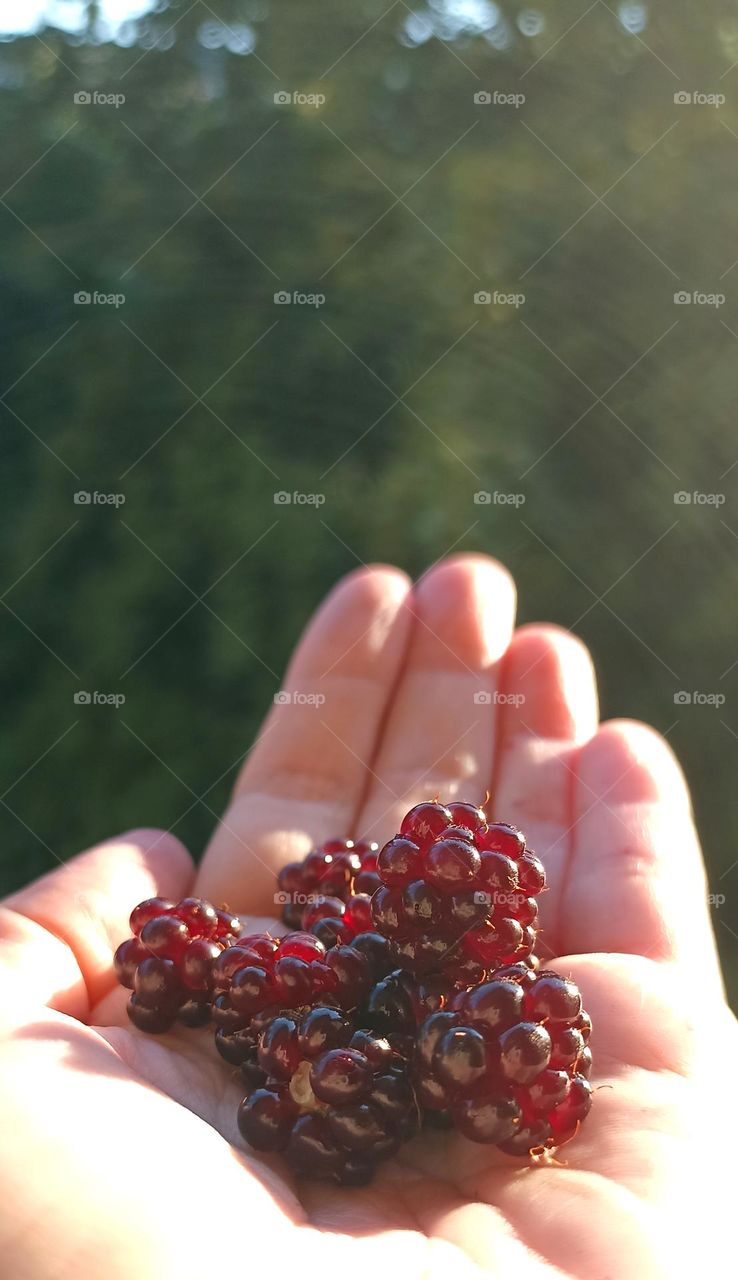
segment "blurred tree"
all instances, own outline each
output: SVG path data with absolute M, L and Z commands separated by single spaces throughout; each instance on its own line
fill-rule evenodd
M 704 14 L 682 0 L 669 6 L 541 4 L 534 10 L 476 0 L 437 0 L 412 10 L 404 4 L 245 0 L 189 7 L 181 0 L 115 30 L 91 7 L 85 29 L 66 36 L 51 27 L 0 46 L 4 268 L 0 337 L 3 351 L 3 699 L 0 873 L 5 889 L 96 838 L 141 820 L 173 827 L 196 852 L 201 848 L 302 624 L 335 577 L 361 560 L 394 559 L 416 574 L 451 547 L 480 547 L 505 559 L 520 579 L 522 618 L 547 617 L 580 630 L 600 664 L 604 714 L 638 715 L 666 731 L 687 765 L 706 839 L 713 891 L 727 893 L 717 924 L 732 984 L 738 981 L 728 790 L 734 753 L 735 641 L 726 599 L 735 576 L 735 433 L 738 321 L 733 291 L 738 143 L 736 4 L 723 3 Z M 679 689 L 725 693 L 725 708 L 673 702 Z M 277 490 L 325 494 L 324 507 L 274 504 Z M 78 690 L 124 694 L 122 707 L 74 705 Z M 75 505 L 76 491 L 124 494 L 124 506 Z M 674 304 L 678 291 L 726 294 L 724 306 Z M 725 506 L 674 503 L 678 490 L 725 494 Z M 326 295 L 323 306 L 275 304 L 278 291 Z M 476 490 L 522 495 L 523 504 L 474 505 Z M 694 91 L 726 95 L 720 107 L 674 100 Z M 77 93 L 125 94 L 121 105 L 75 102 Z M 125 302 L 74 304 L 75 293 L 97 291 Z M 482 291 L 525 301 L 474 304 Z

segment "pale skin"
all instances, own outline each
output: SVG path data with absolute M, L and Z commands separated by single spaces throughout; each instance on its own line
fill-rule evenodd
M 274 706 L 242 770 L 230 805 L 197 871 L 184 847 L 166 832 L 143 828 L 96 847 L 7 899 L 0 914 L 0 1256 L 13 1280 L 188 1280 L 213 1274 L 434 1280 L 487 1274 L 519 1280 L 640 1280 L 710 1271 L 711 1250 L 726 1260 L 731 1230 L 727 1204 L 736 1139 L 732 1083 L 723 1110 L 716 1095 L 715 1064 L 734 1071 L 738 1034 L 722 993 L 702 862 L 685 781 L 668 745 L 653 730 L 628 721 L 599 724 L 594 671 L 586 648 L 567 632 L 545 625 L 514 628 L 514 586 L 505 569 L 486 557 L 464 555 L 438 564 L 414 586 L 394 568 L 364 568 L 338 584 L 306 629 L 283 683 L 285 689 L 324 695 L 324 704 Z M 489 791 L 494 815 L 518 823 L 546 865 L 550 887 L 542 899 L 541 953 L 548 964 L 575 977 L 593 1021 L 594 1106 L 579 1136 L 559 1153 L 561 1164 L 535 1168 L 449 1133 L 423 1133 L 363 1191 L 292 1181 L 279 1160 L 249 1154 L 236 1131 L 239 1083 L 215 1054 L 207 1030 L 147 1037 L 130 1028 L 110 964 L 135 902 L 157 893 L 174 899 L 194 891 L 265 922 L 273 914 L 274 872 L 324 838 L 346 834 L 387 840 L 410 804 L 424 798 L 483 800 Z

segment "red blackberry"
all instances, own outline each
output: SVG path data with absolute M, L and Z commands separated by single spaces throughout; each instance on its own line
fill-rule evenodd
M 399 833 L 380 850 L 376 866 L 381 885 L 374 894 L 371 905 L 374 927 L 391 940 L 398 964 L 414 973 L 456 972 L 459 981 L 469 983 L 480 980 L 483 970 L 529 957 L 535 944 L 538 909 L 533 895 L 546 886 L 542 863 L 527 849 L 523 833 L 505 823 L 490 822 L 482 809 L 462 801 L 445 806 L 434 802 L 419 804 L 404 817 Z
M 291 929 L 313 930 L 328 945 L 348 941 L 357 934 L 372 928 L 369 899 L 381 882 L 376 872 L 378 846 L 375 842 L 333 838 L 311 852 L 301 861 L 288 864 L 281 869 L 278 876 L 278 890 L 274 902 L 282 907 L 282 920 Z M 317 927 L 325 920 L 330 920 L 332 933 Z
M 307 1012 L 280 1014 L 265 1027 L 258 1040 L 258 1062 L 266 1077 L 265 1084 L 243 1099 L 238 1112 L 238 1126 L 244 1138 L 256 1150 L 281 1152 L 300 1176 L 335 1179 L 348 1185 L 362 1185 L 370 1180 L 377 1163 L 393 1154 L 417 1128 L 418 1114 L 406 1064 L 385 1038 L 355 1027 L 351 1020 L 330 1007 L 317 1007 Z
M 136 1027 L 149 1032 L 166 1031 L 177 1018 L 187 1026 L 198 1026 L 209 1020 L 213 986 L 212 973 L 214 963 L 224 950 L 235 942 L 241 927 L 241 921 L 226 910 L 219 910 L 204 900 L 188 897 L 175 904 L 162 898 L 151 898 L 137 905 L 131 914 L 130 925 L 133 935 L 119 946 L 114 956 L 114 968 L 120 984 L 134 991 L 128 1003 L 128 1015 Z
M 215 992 L 212 1014 L 216 1027 L 216 1048 L 227 1061 L 240 1067 L 246 1082 L 252 1084 L 260 1078 L 254 1071 L 256 1060 L 256 1043 L 261 1032 L 281 1015 L 291 1017 L 297 1009 L 302 1017 L 314 1005 L 330 1006 L 337 1010 L 355 1009 L 367 996 L 375 972 L 373 960 L 360 950 L 339 944 L 328 951 L 313 934 L 293 932 L 277 940 L 266 934 L 247 936 L 221 954 L 214 965 L 212 979 Z
M 558 1147 L 575 1135 L 591 1104 L 591 1091 L 587 1080 L 592 1064 L 586 1042 L 591 1024 L 581 1005 L 581 997 L 574 983 L 549 969 L 536 973 L 522 964 L 496 969 L 487 982 L 455 995 L 447 1006 L 429 1015 L 417 1032 L 414 1066 L 415 1086 L 419 1104 L 428 1111 L 447 1112 L 458 1131 L 473 1141 L 495 1144 L 509 1155 L 529 1155 L 537 1149 Z

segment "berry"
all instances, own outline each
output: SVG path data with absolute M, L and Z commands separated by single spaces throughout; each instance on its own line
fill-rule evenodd
M 383 883 L 392 886 L 403 886 L 413 880 L 420 870 L 420 847 L 407 837 L 397 836 L 382 848 L 377 864 L 377 872 Z
M 433 1054 L 433 1068 L 437 1077 L 448 1091 L 467 1093 L 487 1076 L 489 1069 L 487 1047 L 484 1037 L 477 1031 L 471 1028 L 454 1026 L 443 1033 Z
M 349 1049 L 334 1049 L 322 1055 L 318 1061 L 313 1064 L 309 1080 L 314 1093 L 321 1101 L 338 1105 L 363 1100 L 371 1093 L 374 1075 L 368 1060 L 360 1051 Z
M 385 976 L 395 967 L 394 957 L 390 943 L 383 935 L 375 932 L 370 931 L 360 933 L 352 939 L 351 946 L 365 956 L 369 963 L 373 980 L 377 980 Z
M 141 1030 L 157 1033 L 168 1030 L 177 1019 L 189 1027 L 202 1026 L 209 1018 L 214 986 L 214 969 L 223 952 L 234 943 L 242 927 L 239 919 L 224 910 L 218 910 L 205 900 L 189 897 L 175 904 L 158 896 L 138 904 L 131 913 L 130 923 L 134 936 L 121 943 L 115 954 L 114 967 L 119 983 L 135 993 L 129 999 L 128 1012 L 131 1022 Z
M 237 1119 L 240 1130 L 255 1149 L 262 1151 L 274 1151 L 283 1149 L 289 1137 L 294 1120 L 294 1107 L 286 1091 L 277 1091 L 260 1088 L 243 1100 L 239 1108 Z
M 158 916 L 165 915 L 174 910 L 175 903 L 157 896 L 143 901 L 134 908 L 131 914 L 129 923 L 132 934 L 138 936 L 146 922 Z
M 400 1033 L 415 1036 L 416 1030 L 425 1019 L 444 1007 L 453 994 L 453 987 L 444 975 L 432 975 L 418 978 L 402 970 L 395 970 L 372 987 L 362 1011 L 362 1017 L 366 1025 L 382 1034 Z
M 462 801 L 447 806 L 434 802 L 417 804 L 402 821 L 399 833 L 384 845 L 377 858 L 377 874 L 381 883 L 371 899 L 372 926 L 391 941 L 397 964 L 416 975 L 441 971 L 467 986 L 481 979 L 484 970 L 519 961 L 531 955 L 535 944 L 538 910 L 535 895 L 546 885 L 542 863 L 527 849 L 525 838 L 517 828 L 501 822 L 489 822 L 482 808 Z
M 496 1035 L 522 1020 L 524 1005 L 524 992 L 521 984 L 507 979 L 496 979 L 470 990 L 463 999 L 462 1010 L 469 1025 L 480 1030 L 483 1034 L 487 1031 Z
M 473 1141 L 498 1145 L 512 1138 L 516 1133 L 521 1122 L 521 1110 L 513 1098 L 502 1095 L 495 1097 L 471 1097 L 461 1099 L 453 1111 L 453 1122 L 462 1134 Z
M 477 879 L 481 866 L 481 859 L 474 845 L 469 841 L 457 837 L 453 838 L 444 837 L 431 845 L 426 856 L 423 869 L 426 879 L 442 893 L 449 894 L 467 888 Z
M 207 1000 L 190 999 L 180 1006 L 177 1012 L 177 1021 L 190 1028 L 195 1028 L 203 1026 L 209 1022 L 211 1017 L 211 1007 Z
M 448 808 L 438 803 L 434 802 L 417 804 L 404 818 L 400 827 L 400 835 L 408 837 L 424 849 L 438 837 L 449 826 L 454 822 L 453 814 Z
M 383 1037 L 354 1024 L 350 1017 L 332 1008 L 318 1006 L 307 1011 L 274 1016 L 260 1032 L 257 1053 L 262 1069 L 269 1072 L 268 1080 L 242 1100 L 236 1121 L 244 1138 L 255 1150 L 281 1151 L 295 1172 L 306 1177 L 335 1179 L 347 1185 L 366 1185 L 377 1163 L 392 1154 L 417 1128 L 417 1107 L 406 1063 Z M 230 1061 L 253 1050 L 244 1042 L 243 1046 L 228 1045 L 226 1059 Z
M 536 981 L 531 987 L 527 997 L 527 1006 L 529 1014 L 535 1019 L 544 1020 L 548 1023 L 562 1023 L 573 1026 L 582 1009 L 581 997 L 574 983 L 551 971 L 540 971 Z
M 121 986 L 133 990 L 135 983 L 135 977 L 137 966 L 148 954 L 136 936 L 125 941 L 118 947 L 114 957 L 114 967 L 117 978 Z
M 330 1008 L 317 1008 L 309 1012 L 302 1021 L 298 1037 L 298 1044 L 302 1057 L 312 1058 L 326 1051 L 347 1045 L 352 1039 L 352 1027 L 349 1019 L 337 1010 Z
M 321 922 L 330 920 L 333 925 L 348 915 L 344 929 L 333 931 L 343 941 L 349 941 L 356 934 L 372 927 L 368 910 L 370 896 L 380 884 L 376 871 L 378 846 L 375 842 L 362 840 L 330 839 L 312 851 L 301 861 L 284 865 L 278 875 L 278 892 L 274 900 L 282 905 L 282 919 L 290 929 L 315 930 L 318 937 L 328 945 L 333 945 L 325 928 L 317 929 Z M 364 906 L 359 906 L 352 900 L 360 896 Z
M 417 1101 L 423 1110 L 447 1115 L 461 1134 L 474 1141 L 492 1143 L 509 1155 L 527 1155 L 536 1149 L 557 1147 L 575 1135 L 591 1104 L 591 1089 L 588 1080 L 592 1060 L 581 1029 L 590 1027 L 574 982 L 547 969 L 538 974 L 522 962 L 494 970 L 487 981 L 452 995 L 423 1021 L 417 1032 L 412 1072 Z M 393 982 L 407 992 L 408 975 L 391 975 L 381 986 Z
M 274 1019 L 260 1037 L 258 1048 L 258 1064 L 268 1076 L 282 1080 L 290 1080 L 301 1059 L 297 1028 L 297 1022 L 291 1017 L 280 1015 Z
M 500 1073 L 506 1080 L 519 1084 L 529 1084 L 539 1076 L 547 1067 L 550 1060 L 551 1042 L 548 1032 L 545 1027 L 537 1023 L 521 1022 L 503 1032 L 499 1039 L 500 1053 Z

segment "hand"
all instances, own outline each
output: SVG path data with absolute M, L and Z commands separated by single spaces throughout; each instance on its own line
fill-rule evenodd
M 413 590 L 400 572 L 381 568 L 357 572 L 338 585 L 308 627 L 286 677 L 285 690 L 325 699 L 275 706 L 243 768 L 234 797 L 196 876 L 183 847 L 167 833 L 142 830 L 101 845 L 11 897 L 0 913 L 0 1252 L 8 1274 L 23 1280 L 195 1280 L 237 1272 L 363 1280 L 383 1275 L 409 1280 L 491 1275 L 527 1280 L 622 1280 L 691 1274 L 693 1250 L 707 1275 L 709 1246 L 728 1256 L 726 1194 L 732 1180 L 727 1157 L 737 1137 L 732 1088 L 738 1035 L 724 1002 L 709 921 L 703 868 L 684 780 L 665 742 L 647 727 L 619 721 L 598 727 L 595 681 L 588 653 L 572 635 L 552 627 L 526 626 L 513 633 L 514 591 L 508 575 L 490 559 L 466 556 L 440 563 Z M 547 867 L 550 889 L 542 898 L 541 954 L 579 983 L 593 1021 L 595 1105 L 579 1136 L 561 1152 L 562 1167 L 531 1167 L 449 1133 L 422 1134 L 363 1191 L 292 1182 L 278 1160 L 247 1154 L 234 1125 L 240 1090 L 202 1032 L 180 1031 L 149 1038 L 131 1029 L 110 963 L 134 903 L 157 892 L 176 899 L 193 889 L 240 912 L 272 915 L 275 869 L 333 834 L 388 838 L 411 803 L 433 796 L 482 800 L 489 790 L 495 815 L 520 824 Z

